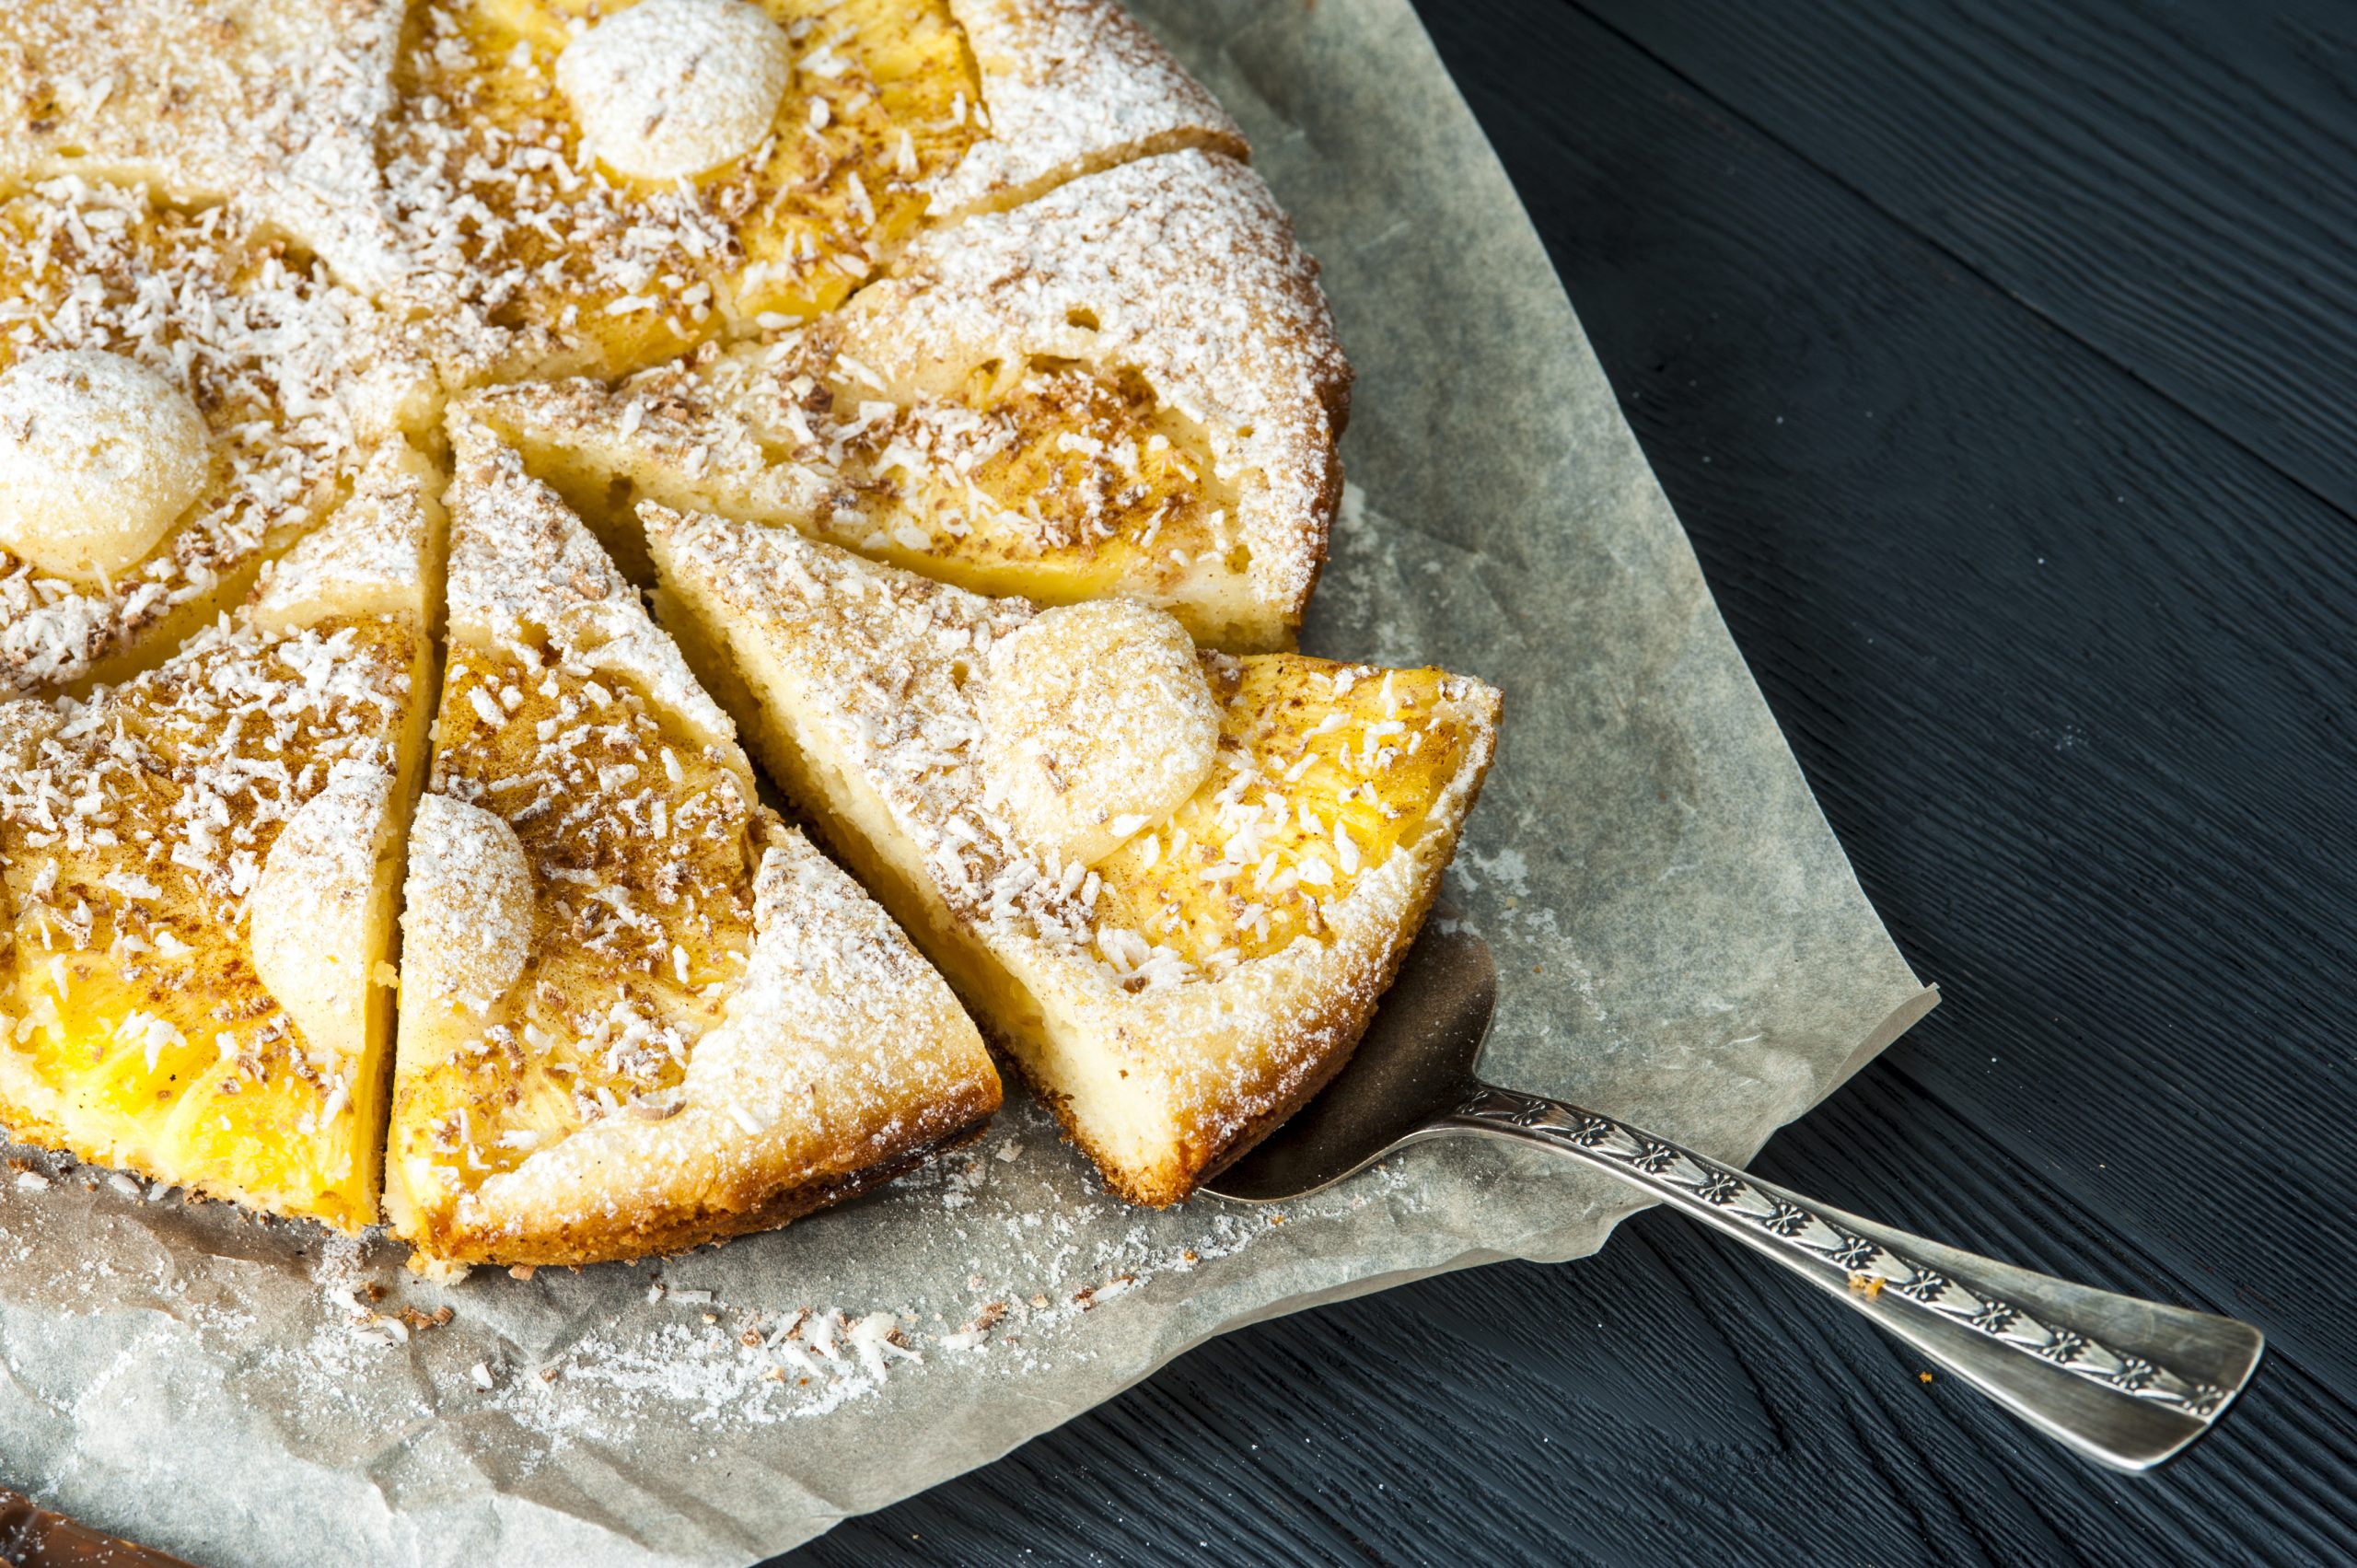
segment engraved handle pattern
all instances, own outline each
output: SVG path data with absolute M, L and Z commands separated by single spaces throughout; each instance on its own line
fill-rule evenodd
M 1830 1271 L 1844 1277 L 1849 1289 L 1871 1297 L 1889 1293 L 1924 1312 L 1940 1315 L 1999 1347 L 2032 1356 L 2099 1386 L 2206 1421 L 2220 1410 L 2228 1390 L 2112 1347 L 2066 1323 L 2053 1321 L 1845 1228 L 1788 1194 L 1769 1191 L 1747 1174 L 1605 1116 L 1536 1096 L 1480 1084 L 1469 1092 L 1448 1121 L 1462 1130 L 1501 1133 L 1543 1144 L 1595 1165 L 1741 1237 L 1805 1272 Z

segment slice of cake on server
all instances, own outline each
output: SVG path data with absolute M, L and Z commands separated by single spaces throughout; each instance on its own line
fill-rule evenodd
M 476 1262 L 573 1263 L 631 1257 L 772 1226 L 899 1173 L 976 1132 L 999 1105 L 1000 1084 L 976 1031 L 945 984 L 859 887 L 761 806 L 733 730 L 582 523 L 486 430 L 455 425 L 447 657 L 429 791 L 419 806 L 405 892 L 400 1037 L 387 1185 L 389 1217 L 427 1271 Z
M 1049 609 L 970 594 L 773 528 L 642 506 L 663 589 L 662 610 L 722 695 L 739 706 L 766 763 L 950 977 L 1118 1192 L 1144 1204 L 1173 1203 L 1305 1102 L 1346 1060 L 1431 903 L 1492 753 L 1500 697 L 1482 682 L 1430 669 L 1388 670 L 1283 654 L 1239 658 L 1200 652 L 1169 615 L 1124 599 Z

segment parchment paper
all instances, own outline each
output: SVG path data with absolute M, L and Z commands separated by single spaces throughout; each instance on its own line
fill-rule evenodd
M 206 1562 L 748 1562 L 981 1463 L 1102 1400 L 1207 1336 L 1281 1313 L 1490 1260 L 1586 1255 L 1632 1205 L 1619 1188 L 1487 1145 L 1430 1144 L 1273 1222 L 1205 1200 L 1160 1214 L 1119 1206 L 1019 1094 L 984 1144 L 868 1201 L 762 1236 L 660 1263 L 475 1277 L 447 1291 L 408 1282 L 400 1251 L 179 1202 L 43 1160 L 52 1186 L 0 1178 L 0 1477 L 94 1523 Z M 1743 664 L 1515 198 L 1404 0 L 1152 0 L 1144 12 L 1237 114 L 1324 273 L 1359 379 L 1345 457 L 1353 482 L 1306 643 L 1315 651 L 1475 671 L 1507 691 L 1505 743 L 1446 894 L 1494 944 L 1504 982 L 1488 1075 L 1567 1095 L 1736 1159 L 1817 1100 L 1931 1005 L 1860 891 Z M 398 1342 L 381 1316 L 447 1306 L 454 1318 Z M 888 1312 L 915 1359 L 850 1332 Z

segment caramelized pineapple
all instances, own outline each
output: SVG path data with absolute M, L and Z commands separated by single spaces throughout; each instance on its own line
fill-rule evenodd
M 1131 840 L 1094 868 L 1102 880 L 1101 928 L 1140 938 L 1193 966 L 1213 972 L 1283 950 L 1297 937 L 1325 935 L 1325 908 L 1345 902 L 1361 879 L 1422 830 L 1480 738 L 1468 722 L 1456 679 L 1436 669 L 1383 670 L 1289 655 L 1206 660 L 1206 675 L 1221 703 L 1221 744 L 1214 773 L 1161 825 Z M 1108 947 L 1132 949 L 1135 943 L 1117 936 Z
M 642 507 L 668 612 L 712 680 L 738 703 L 765 761 L 989 1023 L 1115 1190 L 1139 1202 L 1171 1203 L 1304 1101 L 1346 1058 L 1430 903 L 1493 750 L 1498 694 L 1478 681 L 1429 669 L 1389 671 L 1289 656 L 1199 656 L 1169 617 L 1131 602 L 1049 609 L 972 595 L 778 529 L 648 505 Z
M 247 610 L 154 669 L 81 702 L 21 700 L 0 709 L 7 766 L 0 784 L 0 837 L 12 940 L 0 1005 L 0 1121 L 18 1137 L 176 1185 L 352 1232 L 376 1221 L 391 1006 L 389 951 L 401 831 L 420 754 L 431 668 L 424 611 L 437 525 L 419 459 L 388 448 L 364 471 L 355 498 L 275 569 Z
M 821 425 L 841 435 L 828 456 L 838 483 L 816 518 L 819 536 L 877 559 L 984 593 L 1019 593 L 1053 604 L 1097 598 L 1143 576 L 1176 579 L 1184 574 L 1155 564 L 1171 557 L 1219 559 L 1237 551 L 1235 487 L 1219 480 L 1202 427 L 1160 401 L 1144 376 L 1132 368 L 1109 374 L 1041 357 L 974 367 L 941 397 L 917 393 L 883 403 L 840 357 L 826 369 Z
M 977 1034 L 941 982 L 859 889 L 761 806 L 734 733 L 581 522 L 481 426 L 457 425 L 449 641 L 432 778 L 412 840 L 405 902 L 401 1015 L 386 1202 L 424 1271 L 477 1262 L 576 1262 L 639 1255 L 772 1225 L 894 1174 L 976 1130 L 998 1104 L 999 1086 Z
M 810 317 L 840 304 L 921 221 L 924 182 L 953 168 L 980 130 L 981 85 L 972 56 L 941 0 L 641 0 L 663 13 L 632 20 L 629 6 L 582 0 L 432 0 L 404 68 L 409 95 L 392 135 L 394 195 L 437 290 L 416 302 L 429 310 L 455 306 L 491 357 L 471 365 L 455 338 L 445 350 L 461 377 L 495 364 L 610 376 L 675 354 L 734 324 Z M 689 133 L 652 146 L 633 128 L 688 125 Z M 748 82 L 770 101 L 748 134 Z

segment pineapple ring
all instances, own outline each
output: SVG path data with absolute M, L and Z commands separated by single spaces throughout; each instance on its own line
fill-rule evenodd
M 34 354 L 0 372 L 0 543 L 41 570 L 82 582 L 111 576 L 143 558 L 199 497 L 209 470 L 205 425 L 186 391 L 136 359 L 82 348 Z
M 752 152 L 769 134 L 793 73 L 789 40 L 769 15 L 742 0 L 645 0 L 600 22 L 563 50 L 556 64 L 556 80 L 574 109 L 588 148 L 609 168 L 628 177 L 660 181 L 701 175 Z
M 985 790 L 1026 841 L 1058 856 L 1094 865 L 1185 803 L 1213 770 L 1220 731 L 1219 712 L 1187 632 L 1168 614 L 1131 600 L 1110 599 L 1048 610 L 994 648 L 981 707 Z

